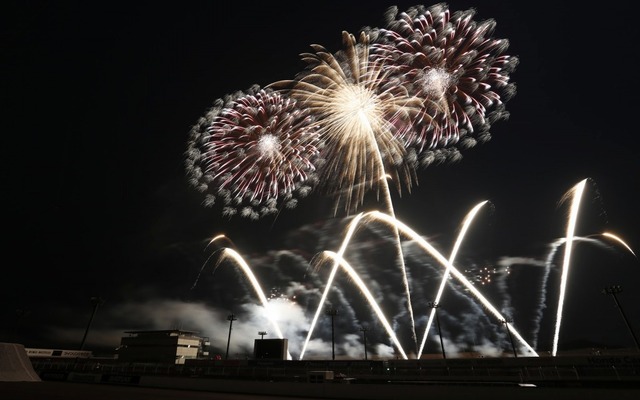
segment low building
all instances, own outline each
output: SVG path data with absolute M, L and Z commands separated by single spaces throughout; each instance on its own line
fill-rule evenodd
M 154 331 L 130 331 L 124 332 L 130 336 L 121 337 L 121 342 L 118 352 L 118 360 L 126 362 L 140 362 L 184 364 L 186 359 L 194 359 L 208 356 L 206 349 L 209 344 L 208 339 L 197 335 L 196 332 L 181 330 L 158 330 Z

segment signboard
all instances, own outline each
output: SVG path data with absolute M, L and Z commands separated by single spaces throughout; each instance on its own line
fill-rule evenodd
M 90 358 L 92 355 L 92 351 L 72 350 L 46 349 L 29 348 L 25 348 L 28 357 L 33 358 Z

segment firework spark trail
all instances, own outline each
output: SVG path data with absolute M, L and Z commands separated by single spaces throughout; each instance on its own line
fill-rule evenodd
M 457 279 L 500 321 L 505 320 L 505 317 L 476 289 L 474 285 L 463 276 L 445 257 L 413 230 L 400 221 L 378 211 L 368 212 L 363 218 L 380 220 L 390 225 L 396 225 L 401 232 L 418 243 L 421 247 L 435 258 L 439 262 L 444 266 L 449 269 L 453 276 Z M 537 357 L 537 353 L 511 324 L 506 324 L 509 330 L 526 348 L 529 351 Z
M 621 244 L 635 257 L 637 257 L 635 253 L 633 251 L 630 246 L 625 243 L 620 237 L 612 233 L 608 232 L 605 232 L 601 234 L 604 236 L 613 239 L 617 241 Z
M 267 318 L 271 323 L 279 338 L 283 339 L 284 337 L 277 323 L 274 319 L 270 309 L 269 303 L 258 281 L 248 265 L 240 255 L 234 250 L 229 248 L 225 248 L 221 256 L 220 261 L 226 257 L 230 257 L 241 269 L 250 281 L 265 310 Z M 287 351 L 287 358 L 292 359 L 291 355 Z
M 401 13 L 396 6 L 389 8 L 385 15 L 386 24 L 384 29 L 369 29 L 372 38 L 372 54 L 375 59 L 382 59 L 386 70 L 391 71 L 390 78 L 395 78 L 407 88 L 409 94 L 425 99 L 419 118 L 415 121 L 414 130 L 407 132 L 404 138 L 408 146 L 415 146 L 420 153 L 425 149 L 433 150 L 456 144 L 462 139 L 466 147 L 474 146 L 476 139 L 484 142 L 490 139 L 490 124 L 501 119 L 507 119 L 509 115 L 504 105 L 516 92 L 515 84 L 509 83 L 509 74 L 514 71 L 519 61 L 517 57 L 504 54 L 509 46 L 508 40 L 491 38 L 497 24 L 493 19 L 477 22 L 472 19 L 477 12 L 473 9 L 451 13 L 445 2 L 428 7 L 422 5 L 414 6 Z
M 483 201 L 475 206 L 467 215 L 463 223 L 463 226 L 459 234 L 451 253 L 435 299 L 435 304 L 439 304 L 443 292 L 450 274 L 450 270 L 453 266 L 456 256 L 468 229 L 481 207 L 485 205 L 488 201 Z M 417 357 L 420 360 L 436 311 L 435 306 L 431 311 L 420 346 Z
M 335 263 L 342 267 L 348 275 L 355 283 L 361 291 L 370 305 L 373 309 L 379 320 L 383 325 L 389 336 L 404 359 L 408 359 L 408 358 L 403 348 L 383 312 L 366 285 L 362 280 L 357 273 L 343 257 L 332 251 L 325 251 L 321 253 L 321 257 L 333 259 Z
M 200 269 L 196 278 L 193 285 L 192 285 L 191 289 L 194 289 L 197 285 L 202 274 L 202 273 L 208 264 L 211 259 L 216 253 L 216 251 L 213 251 L 207 258 Z M 210 240 L 209 241 L 205 247 L 205 250 L 212 244 L 217 241 L 220 240 L 224 239 L 228 241 L 232 245 L 234 245 L 230 238 L 223 234 L 220 234 L 215 236 Z
M 562 319 L 562 315 L 569 271 L 574 234 L 575 230 L 580 203 L 587 180 L 586 178 L 568 192 L 566 197 L 573 193 L 573 201 L 572 201 L 566 234 L 566 244 L 564 250 L 564 259 L 563 263 L 559 297 L 552 351 L 552 356 L 556 357 Z
M 337 193 L 336 208 L 344 195 L 345 209 L 349 212 L 362 205 L 367 190 L 376 190 L 379 197 L 382 192 L 388 213 L 395 217 L 387 176 L 391 176 L 400 194 L 402 184 L 410 191 L 415 175 L 415 167 L 408 159 L 403 143 L 398 139 L 407 131 L 413 129 L 412 123 L 422 101 L 415 97 L 409 97 L 401 86 L 390 84 L 381 64 L 370 60 L 368 35 L 361 31 L 358 42 L 353 34 L 342 32 L 344 50 L 332 55 L 323 46 L 313 45 L 314 53 L 306 53 L 302 55 L 309 67 L 296 80 L 275 82 L 271 87 L 289 89 L 288 94 L 314 115 L 319 126 L 319 133 L 326 145 L 321 156 L 326 162 L 321 171 L 321 181 L 328 189 Z M 411 333 L 417 350 L 417 337 L 410 288 L 399 234 L 396 229 L 395 235 L 399 266 L 402 274 L 408 312 L 411 319 Z
M 239 207 L 241 216 L 254 219 L 277 212 L 279 206 L 293 207 L 297 204 L 295 197 L 305 197 L 315 185 L 315 171 L 321 144 L 316 125 L 306 109 L 301 108 L 296 101 L 270 89 L 261 89 L 256 85 L 245 92 L 239 92 L 216 101 L 213 106 L 190 131 L 187 154 L 185 164 L 190 184 L 205 194 L 205 205 L 212 206 L 218 198 L 224 204 L 223 214 L 230 216 L 235 215 Z

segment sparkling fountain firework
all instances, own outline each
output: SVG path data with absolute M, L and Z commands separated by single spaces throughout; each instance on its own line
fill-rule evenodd
M 512 324 L 488 299 L 454 264 L 457 253 L 464 243 L 464 239 L 477 214 L 487 202 L 478 203 L 465 218 L 449 258 L 445 258 L 435 247 L 405 224 L 389 215 L 378 211 L 360 213 L 353 218 L 345 231 L 340 249 L 337 253 L 325 250 L 320 252 L 318 256 L 311 260 L 310 264 L 319 265 L 328 260 L 333 260 L 333 265 L 316 309 L 315 316 L 310 325 L 307 338 L 301 348 L 300 359 L 304 358 L 309 339 L 313 336 L 317 318 L 332 287 L 339 267 L 343 270 L 359 289 L 393 344 L 403 358 L 408 358 L 395 332 L 370 289 L 358 272 L 348 261 L 352 255 L 350 249 L 357 233 L 363 227 L 381 223 L 391 229 L 396 229 L 436 260 L 444 270 L 435 299 L 441 295 L 450 275 L 462 284 L 465 291 L 469 292 L 482 305 L 482 309 L 494 316 L 499 321 L 509 321 L 504 324 L 509 332 L 530 355 L 537 356 L 537 352 L 523 337 Z M 566 199 L 573 196 L 567 229 L 567 236 L 554 242 L 546 259 L 547 273 L 543 279 L 546 286 L 549 267 L 560 245 L 565 247 L 565 255 L 562 270 L 564 290 L 560 290 L 558 309 L 562 310 L 568 278 L 568 268 L 571 262 L 572 247 L 567 244 L 579 242 L 592 243 L 607 247 L 602 241 L 592 237 L 583 237 L 575 235 L 579 204 L 583 195 L 587 180 L 583 180 L 565 195 Z M 231 259 L 240 266 L 244 273 L 251 282 L 266 311 L 268 319 L 274 323 L 275 318 L 270 313 L 265 296 L 260 294 L 262 290 L 247 263 L 243 261 L 237 252 L 225 250 L 224 256 Z M 635 256 L 633 252 L 621 238 L 609 232 L 597 235 L 619 244 Z M 429 330 L 429 324 L 433 321 L 431 316 L 422 337 L 422 345 L 416 357 L 420 358 Z M 556 322 L 556 339 L 558 334 L 561 320 L 559 318 Z M 211 242 L 223 239 L 222 235 L 217 237 Z
M 345 259 L 346 250 L 358 227 L 363 223 L 381 222 L 398 229 L 405 235 L 416 242 L 426 252 L 433 256 L 445 269 L 438 294 L 441 295 L 444 285 L 447 281 L 450 274 L 462 283 L 488 311 L 500 320 L 507 320 L 491 303 L 452 263 L 456 252 L 462 243 L 465 233 L 477 212 L 487 202 L 483 202 L 474 207 L 465 220 L 463 231 L 459 236 L 449 261 L 427 241 L 402 222 L 384 213 L 377 211 L 358 214 L 349 225 L 339 252 L 324 251 L 319 257 L 320 261 L 329 258 L 334 260 L 334 265 L 332 269 L 320 302 L 317 307 L 314 318 L 309 329 L 309 333 L 301 351 L 299 359 L 303 360 L 309 340 L 312 335 L 318 318 L 339 267 L 343 268 L 361 291 L 383 325 L 386 331 L 403 358 L 408 358 L 382 311 L 364 282 Z M 225 249 L 225 255 L 229 252 L 251 282 L 273 324 L 273 319 L 269 313 L 267 301 L 258 282 L 248 265 L 236 252 Z M 537 356 L 536 352 L 510 323 L 506 323 L 507 328 L 514 336 L 532 355 Z M 416 358 L 420 358 L 429 329 L 427 328 L 424 335 L 421 348 Z M 281 335 L 280 330 L 276 330 Z

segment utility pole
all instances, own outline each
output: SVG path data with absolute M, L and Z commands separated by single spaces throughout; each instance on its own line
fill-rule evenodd
M 83 337 L 80 346 L 80 350 L 84 349 L 86 339 L 88 335 L 89 330 L 98 308 L 100 305 L 104 304 L 104 300 L 102 298 L 98 297 L 93 297 L 89 300 L 93 306 L 93 310 L 89 320 Z
M 513 352 L 515 358 L 517 358 L 517 354 L 512 335 L 508 325 L 509 324 L 513 322 L 513 320 L 509 318 L 504 319 L 500 321 L 505 327 L 509 336 L 510 341 Z
M 367 340 L 366 336 L 367 328 L 363 326 L 359 330 L 363 332 L 364 352 L 364 359 L 366 360 L 368 359 L 367 348 Z
M 618 285 L 614 285 L 606 287 L 602 290 L 602 294 L 609 294 L 613 297 L 614 301 L 620 312 L 623 319 L 633 338 L 635 344 L 638 351 L 640 351 L 640 345 L 636 336 L 617 298 L 618 293 L 622 292 L 622 286 Z
M 335 360 L 335 336 L 334 323 L 334 319 L 337 314 L 337 310 L 335 308 L 329 307 L 325 312 L 325 314 L 331 317 L 331 327 L 332 337 L 331 335 L 332 341 L 332 360 Z
M 433 308 L 436 320 L 439 336 L 440 338 L 441 348 L 443 359 L 446 359 L 445 349 L 444 347 L 443 338 L 441 330 L 441 327 L 437 310 L 440 306 L 437 302 L 433 301 L 428 303 L 428 307 Z
M 226 351 L 225 360 L 227 360 L 229 355 L 229 349 L 231 334 L 233 321 L 237 320 L 237 319 L 233 313 L 228 315 L 227 319 L 229 322 L 229 329 L 227 346 Z

